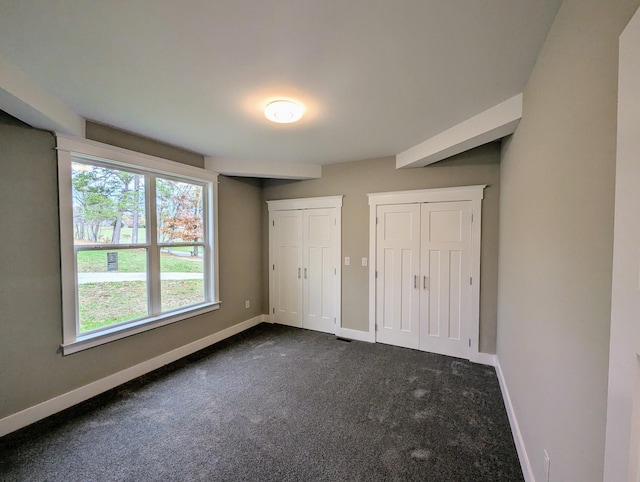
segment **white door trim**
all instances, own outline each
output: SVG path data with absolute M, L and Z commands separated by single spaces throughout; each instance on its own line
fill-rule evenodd
M 288 199 L 267 201 L 269 212 L 273 211 L 302 209 L 342 207 L 343 195 L 333 196 L 307 198 Z
M 369 336 L 375 338 L 376 316 L 376 213 L 377 205 L 454 201 L 470 201 L 472 213 L 471 254 L 471 266 L 472 288 L 470 314 L 469 336 L 471 341 L 470 361 L 478 363 L 486 363 L 486 354 L 479 352 L 480 274 L 481 224 L 481 205 L 486 185 L 468 186 L 392 192 L 372 193 L 368 194 L 370 210 L 370 230 L 369 237 L 370 241 L 369 298 Z

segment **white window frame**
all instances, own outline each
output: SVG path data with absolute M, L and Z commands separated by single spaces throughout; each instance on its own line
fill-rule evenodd
M 61 264 L 63 336 L 61 348 L 63 355 L 67 355 L 218 309 L 220 305 L 219 295 L 218 248 L 218 174 L 204 169 L 88 140 L 57 134 Z M 74 156 L 97 161 L 104 165 L 129 169 L 156 176 L 195 182 L 204 186 L 206 203 L 204 228 L 207 236 L 204 248 L 204 273 L 206 297 L 209 301 L 196 305 L 116 325 L 94 332 L 80 333 L 77 312 L 77 272 L 73 233 L 73 212 L 71 168 Z M 139 245 L 123 245 L 123 247 L 150 247 L 145 242 Z M 157 257 L 149 256 L 149 263 L 159 263 Z M 159 266 L 155 266 L 151 271 L 160 274 Z M 159 283 L 159 279 L 149 279 L 147 283 Z M 155 220 L 155 211 L 150 215 Z

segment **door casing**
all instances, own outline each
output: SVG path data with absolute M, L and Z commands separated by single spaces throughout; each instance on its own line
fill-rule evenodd
M 377 250 L 376 235 L 377 230 L 376 221 L 377 206 L 382 205 L 447 202 L 456 201 L 470 201 L 472 221 L 471 230 L 471 261 L 470 266 L 471 288 L 471 299 L 469 311 L 469 337 L 470 343 L 469 360 L 478 363 L 493 365 L 496 356 L 480 352 L 480 267 L 482 208 L 482 201 L 486 185 L 475 185 L 456 187 L 392 192 L 374 193 L 369 194 L 370 218 L 370 253 L 369 288 L 369 336 L 371 341 L 375 341 L 377 299 L 376 294 L 376 254 Z
M 333 261 L 333 274 L 334 278 L 331 287 L 333 298 L 334 333 L 339 335 L 341 328 L 341 213 L 343 196 L 324 196 L 326 197 L 303 198 L 267 201 L 269 213 L 269 230 L 270 234 L 269 249 L 269 318 L 271 322 L 276 322 L 275 296 L 277 291 L 275 285 L 276 280 L 272 274 L 277 258 L 276 248 L 272 240 L 271 232 L 275 218 L 278 212 L 285 211 L 306 211 L 313 210 L 319 213 L 323 210 L 334 209 L 335 223 L 332 234 L 333 238 L 331 242 Z M 302 253 L 299 262 L 301 282 L 300 287 L 300 309 L 306 311 L 303 302 L 306 295 L 304 283 L 311 281 L 305 278 L 304 264 L 310 262 L 310 253 Z M 306 327 L 303 321 L 306 316 L 308 328 L 315 329 L 312 314 L 301 311 L 299 315 L 285 323 L 293 326 Z M 304 223 L 302 214 L 298 219 L 300 223 Z M 303 225 L 302 229 L 308 226 Z M 315 246 L 320 247 L 321 243 Z

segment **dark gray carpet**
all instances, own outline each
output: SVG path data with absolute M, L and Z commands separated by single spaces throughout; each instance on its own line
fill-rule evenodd
M 156 481 L 239 481 L 516 481 L 523 480 L 494 369 L 451 358 L 387 345 L 340 341 L 331 335 L 274 325 L 264 324 L 17 432 L 0 439 L 0 481 Z

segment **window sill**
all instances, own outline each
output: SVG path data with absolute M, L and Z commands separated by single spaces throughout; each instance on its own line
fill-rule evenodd
M 220 306 L 220 301 L 188 308 L 179 311 L 161 315 L 153 318 L 149 318 L 123 326 L 119 326 L 95 333 L 78 336 L 75 341 L 61 345 L 62 354 L 66 356 L 75 353 L 153 329 L 202 314 L 217 310 Z

